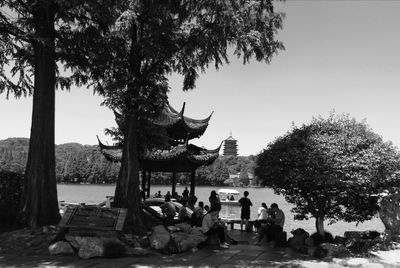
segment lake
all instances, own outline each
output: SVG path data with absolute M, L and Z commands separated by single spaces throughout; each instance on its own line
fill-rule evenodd
M 231 188 L 239 191 L 242 195 L 246 189 L 249 193 L 249 197 L 253 204 L 251 211 L 251 219 L 257 218 L 257 211 L 263 201 L 269 206 L 272 203 L 277 203 L 285 214 L 286 218 L 284 229 L 288 232 L 294 229 L 302 228 L 311 233 L 315 232 L 315 219 L 305 220 L 302 221 L 294 220 L 293 215 L 290 211 L 293 206 L 285 201 L 284 197 L 279 195 L 274 194 L 273 190 L 268 188 Z M 59 201 L 85 203 L 99 203 L 105 200 L 106 196 L 114 196 L 115 185 L 87 185 L 65 184 L 59 184 L 57 187 Z M 356 231 L 375 230 L 381 232 L 385 229 L 379 217 L 375 217 L 371 220 L 360 224 L 340 222 L 330 225 L 325 221 L 325 229 L 334 235 L 342 235 L 346 231 Z M 218 191 L 221 188 L 230 188 L 228 187 L 196 186 L 196 194 L 198 201 L 202 201 L 207 205 L 209 195 L 212 190 Z M 151 187 L 150 197 L 160 190 L 162 195 L 171 190 L 171 186 L 163 186 L 155 185 Z M 228 208 L 230 213 L 240 218 L 240 208 Z M 176 187 L 176 191 L 180 194 L 184 191 L 185 186 L 180 185 Z M 221 213 L 227 213 L 224 209 Z

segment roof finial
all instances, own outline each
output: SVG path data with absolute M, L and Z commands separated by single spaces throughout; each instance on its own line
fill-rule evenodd
M 232 131 L 230 129 L 230 135 L 232 138 Z

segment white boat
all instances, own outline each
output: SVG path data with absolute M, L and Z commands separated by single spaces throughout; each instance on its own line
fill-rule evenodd
M 235 206 L 240 206 L 239 202 L 238 201 L 240 198 L 240 192 L 236 190 L 232 189 L 219 189 L 218 192 L 219 197 L 222 205 Z

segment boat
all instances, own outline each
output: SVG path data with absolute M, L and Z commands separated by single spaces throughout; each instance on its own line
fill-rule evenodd
M 240 196 L 240 192 L 236 190 L 232 189 L 220 189 L 219 188 L 218 193 L 220 200 L 221 205 L 236 206 L 240 206 L 239 201 L 238 203 Z

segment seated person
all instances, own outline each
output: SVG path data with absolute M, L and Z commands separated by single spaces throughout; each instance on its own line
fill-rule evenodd
M 203 217 L 202 224 L 202 233 L 209 237 L 215 234 L 217 234 L 219 238 L 220 246 L 220 247 L 225 248 L 229 248 L 229 244 L 224 241 L 226 241 L 225 232 L 225 228 L 224 223 L 219 220 L 219 213 L 221 209 L 221 204 L 219 203 L 212 203 L 211 206 L 210 211 Z
M 258 242 L 257 240 L 256 244 L 260 243 L 263 237 L 266 236 L 268 242 L 272 242 L 276 240 L 276 234 L 282 232 L 283 232 L 283 228 L 285 220 L 285 216 L 283 212 L 278 206 L 276 203 L 272 203 L 274 204 L 271 204 L 270 210 L 273 214 L 273 216 L 267 219 L 268 223 L 260 228 L 258 238 Z
M 233 195 L 230 195 L 232 196 L 228 199 L 231 201 L 234 201 L 235 199 Z
M 191 218 L 190 222 L 193 227 L 202 227 L 203 211 L 201 207 L 197 207 L 194 211 L 191 216 Z
M 174 222 L 174 218 L 176 214 L 176 211 L 175 206 L 171 201 L 170 197 L 166 196 L 168 197 L 165 197 L 165 203 L 160 206 L 161 209 L 163 213 L 166 217 L 166 224 L 170 224 Z
M 181 200 L 182 205 L 184 205 L 180 208 L 179 213 L 179 217 L 178 215 L 179 221 L 190 221 L 190 217 L 191 218 L 187 209 L 187 201 L 185 200 Z
M 256 220 L 254 221 L 254 225 L 257 229 L 257 230 L 262 226 L 260 225 L 264 224 L 268 223 L 268 216 L 269 218 L 268 212 L 268 208 L 266 204 L 266 203 L 263 202 L 258 210 L 258 216 Z

